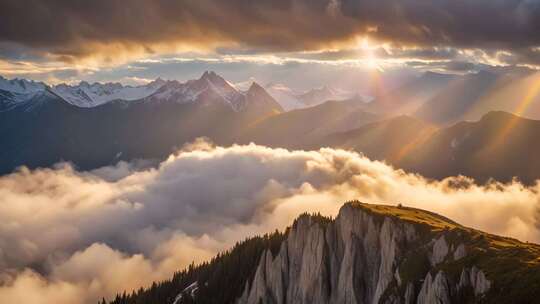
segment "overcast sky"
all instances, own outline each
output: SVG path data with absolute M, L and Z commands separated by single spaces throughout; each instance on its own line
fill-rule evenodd
M 93 81 L 119 81 L 127 83 L 141 83 L 158 76 L 183 80 L 197 76 L 206 69 L 216 70 L 234 81 L 242 81 L 253 77 L 272 82 L 288 74 L 295 86 L 311 85 L 310 81 L 298 79 L 308 71 L 319 76 L 316 82 L 322 83 L 343 71 L 360 71 L 431 70 L 462 73 L 492 66 L 524 66 L 535 68 L 540 65 L 540 2 L 532 0 L 450 0 L 430 1 L 408 0 L 186 0 L 129 1 L 113 0 L 78 1 L 46 0 L 6 0 L 0 2 L 0 74 L 9 77 L 24 77 L 51 82 L 88 80 Z

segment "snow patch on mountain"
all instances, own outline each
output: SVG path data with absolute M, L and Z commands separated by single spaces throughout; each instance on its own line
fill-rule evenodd
M 212 71 L 206 71 L 199 79 L 191 80 L 183 83 L 176 81 L 169 81 L 153 94 L 145 98 L 145 102 L 167 102 L 186 103 L 199 102 L 202 104 L 210 104 L 216 102 L 221 102 L 228 105 L 235 111 L 241 111 L 248 105 L 247 100 L 248 95 L 251 89 L 246 92 L 242 92 L 236 89 L 234 85 L 230 83 Z
M 282 106 L 285 111 L 288 111 L 305 107 L 300 101 L 297 97 L 300 93 L 294 90 L 283 84 L 279 83 L 268 83 L 265 87 L 268 93 Z
M 354 94 L 350 92 L 338 89 L 325 85 L 325 86 L 318 88 L 313 89 L 306 92 L 302 94 L 297 96 L 299 101 L 306 106 L 315 106 L 330 100 L 344 100 L 352 98 Z
M 312 89 L 304 92 L 300 92 L 280 83 L 268 83 L 265 87 L 269 94 L 280 103 L 281 106 L 287 111 L 315 106 L 316 106 L 330 100 L 337 101 L 347 100 L 359 95 L 356 95 L 352 92 L 334 88 L 327 86 Z
M 24 79 L 13 79 L 9 80 L 1 76 L 0 77 L 0 112 L 5 112 L 25 104 L 32 102 L 38 103 L 34 105 L 29 104 L 25 106 L 27 110 L 39 105 L 43 99 L 42 97 L 48 95 L 47 85 L 43 83 Z
M 13 79 L 9 80 L 1 76 L 0 77 L 0 90 L 2 90 L 22 95 L 34 93 L 41 91 L 44 91 L 47 87 L 47 85 L 41 82 L 37 82 L 29 80 L 23 79 Z

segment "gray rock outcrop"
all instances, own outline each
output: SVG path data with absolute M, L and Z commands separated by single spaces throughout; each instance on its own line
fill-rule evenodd
M 274 256 L 269 250 L 263 254 L 252 281 L 247 283 L 241 297 L 237 300 L 237 304 L 310 304 L 337 303 L 341 304 L 402 303 L 458 303 L 457 296 L 461 288 L 473 288 L 475 296 L 480 297 L 489 290 L 491 284 L 483 272 L 475 267 L 463 270 L 460 277 L 453 279 L 441 270 L 435 270 L 434 266 L 444 261 L 449 254 L 450 247 L 443 234 L 425 241 L 424 231 L 415 224 L 392 217 L 379 216 L 348 204 L 343 207 L 335 220 L 325 224 L 310 216 L 301 216 L 290 230 L 287 238 Z M 418 259 L 410 251 L 425 249 L 427 270 L 411 279 L 411 275 L 402 277 L 400 273 L 401 266 L 406 256 Z M 458 246 L 452 257 L 462 258 L 466 251 Z

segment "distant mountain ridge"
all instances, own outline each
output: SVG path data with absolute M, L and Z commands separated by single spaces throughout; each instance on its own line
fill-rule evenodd
M 49 86 L 43 83 L 19 79 L 8 80 L 0 76 L 0 102 L 11 107 L 15 106 L 19 103 L 24 103 L 31 99 L 37 94 L 43 94 L 47 92 L 77 107 L 89 108 L 96 107 L 114 101 L 134 101 L 143 100 L 147 102 L 176 102 L 180 103 L 218 101 L 229 105 L 234 111 L 240 111 L 249 106 L 248 95 L 266 94 L 265 99 L 268 103 L 272 103 L 272 107 L 279 111 L 283 110 L 280 105 L 271 98 L 258 84 L 254 83 L 247 92 L 241 92 L 237 90 L 219 75 L 212 71 L 206 71 L 200 78 L 181 83 L 177 81 L 166 81 L 159 78 L 145 85 L 135 86 L 125 86 L 119 83 L 96 83 L 90 84 L 84 81 L 76 85 L 61 84 L 53 86 Z M 254 93 L 255 89 L 259 93 Z
M 98 83 L 90 84 L 86 82 L 82 82 L 75 86 L 64 84 L 57 85 L 51 88 L 53 92 L 71 104 L 81 107 L 93 107 L 101 105 L 114 100 L 124 100 L 128 101 L 137 100 L 149 96 L 155 92 L 167 82 L 159 78 L 145 85 L 137 86 L 125 86 L 119 83 L 108 83 L 102 84 Z
M 353 93 L 342 91 L 334 88 L 327 85 L 325 85 L 319 88 L 315 88 L 301 94 L 297 95 L 299 101 L 306 106 L 312 106 L 317 105 L 325 101 L 334 100 L 345 100 L 353 97 Z
M 323 147 L 327 146 L 352 150 L 362 153 L 371 159 L 385 161 L 395 166 L 430 178 L 441 179 L 451 176 L 463 175 L 474 178 L 477 182 L 484 183 L 492 179 L 497 181 L 510 182 L 515 178 L 528 184 L 533 184 L 540 176 L 540 162 L 537 156 L 540 151 L 540 146 L 536 139 L 540 134 L 540 121 L 527 119 L 503 111 L 493 111 L 484 115 L 480 120 L 472 122 L 461 122 L 448 127 L 440 127 L 409 116 L 400 116 L 377 121 L 346 132 L 332 134 L 320 140 L 316 147 Z
M 73 105 L 80 107 L 90 108 L 98 106 L 114 101 L 134 101 L 144 99 L 148 101 L 157 101 L 192 102 L 196 101 L 199 95 L 208 100 L 208 95 L 227 103 L 236 111 L 245 106 L 245 95 L 249 90 L 241 91 L 213 71 L 205 71 L 200 78 L 181 82 L 174 80 L 164 80 L 160 78 L 143 85 L 133 86 L 116 83 L 90 83 L 83 81 L 76 85 L 66 84 L 48 85 L 42 82 L 37 82 L 24 79 L 13 79 L 9 80 L 0 76 L 0 102 L 13 105 L 29 100 L 37 93 L 43 93 L 47 91 Z M 262 88 L 277 101 L 282 110 L 289 110 L 314 106 L 329 100 L 344 100 L 353 96 L 352 94 L 325 86 L 304 92 L 294 92 L 288 88 L 274 84 L 269 84 L 264 88 L 253 81 L 252 83 Z
M 488 111 L 504 111 L 533 119 L 540 119 L 540 73 L 527 70 L 502 69 L 500 70 L 483 70 L 479 72 L 456 75 L 427 72 L 411 77 L 395 88 L 383 91 L 382 95 L 370 97 L 348 91 L 340 90 L 328 85 L 324 85 L 304 92 L 289 88 L 287 84 L 272 82 L 262 86 L 268 94 L 274 98 L 285 112 L 319 105 L 327 101 L 341 101 L 355 98 L 364 106 L 364 111 L 383 116 L 409 115 L 440 126 L 449 126 L 460 121 L 480 119 Z M 199 78 L 182 82 L 174 80 L 165 81 L 159 78 L 145 85 L 128 86 L 117 83 L 88 83 L 83 81 L 76 85 L 62 84 L 51 86 L 44 83 L 22 79 L 7 79 L 0 76 L 0 103 L 12 105 L 32 99 L 35 94 L 48 91 L 71 104 L 80 107 L 94 107 L 113 101 L 134 101 L 144 99 L 172 99 L 176 102 L 189 102 L 195 100 L 200 93 L 218 96 L 236 110 L 242 106 L 244 98 L 239 95 L 244 95 L 254 80 L 233 85 L 214 72 L 208 71 Z
M 521 181 L 530 185 L 540 178 L 540 162 L 537 158 L 540 148 L 536 140 L 540 135 L 540 121 L 527 119 L 501 111 L 488 112 L 480 120 L 472 122 L 462 122 L 446 127 L 441 127 L 410 116 L 403 115 L 392 117 L 386 117 L 366 112 L 364 108 L 341 102 L 328 102 L 315 107 L 291 111 L 270 117 L 257 123 L 242 133 L 237 141 L 241 143 L 252 142 L 270 147 L 307 150 L 329 147 L 356 151 L 373 160 L 385 161 L 393 166 L 431 178 L 441 179 L 451 176 L 463 175 L 474 178 L 478 182 L 483 183 L 492 179 L 507 183 L 516 177 Z
M 301 109 L 316 106 L 328 101 L 342 101 L 356 97 L 359 100 L 361 96 L 357 94 L 343 90 L 339 90 L 327 85 L 318 88 L 314 88 L 303 92 L 289 88 L 284 84 L 272 82 L 266 85 L 265 88 L 275 99 L 279 101 L 283 108 L 287 111 Z M 361 102 L 366 103 L 369 98 L 362 98 Z
M 1 76 L 0 77 L 0 90 L 6 91 L 19 94 L 24 94 L 42 91 L 48 86 L 42 82 L 37 82 L 29 80 L 23 79 L 17 79 L 19 78 L 9 80 Z
M 158 79 L 145 85 L 137 86 L 125 86 L 119 83 L 95 83 L 91 84 L 83 81 L 77 85 L 59 84 L 54 86 L 50 86 L 42 82 L 37 82 L 20 79 L 16 79 L 8 80 L 0 76 L 0 93 L 2 97 L 0 101 L 14 105 L 25 102 L 39 94 L 43 95 L 47 92 L 75 106 L 88 108 L 98 106 L 116 100 L 124 100 L 128 101 L 135 100 L 148 96 L 154 92 L 166 82 L 158 78 Z

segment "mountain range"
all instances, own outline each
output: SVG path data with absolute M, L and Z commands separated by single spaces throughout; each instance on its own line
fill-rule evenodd
M 254 82 L 245 90 L 239 90 L 216 73 L 207 71 L 200 78 L 183 82 L 158 79 L 145 85 L 136 87 L 110 83 L 49 86 L 43 83 L 19 79 L 0 79 L 0 173 L 8 173 L 20 166 L 47 167 L 62 161 L 69 161 L 81 169 L 92 169 L 124 160 L 164 158 L 178 148 L 198 137 L 207 137 L 219 145 L 254 142 L 262 145 L 292 149 L 314 149 L 329 147 L 348 149 L 431 178 L 441 178 L 462 174 L 483 182 L 490 180 L 509 181 L 516 177 L 527 183 L 533 183 L 540 175 L 540 163 L 534 159 L 540 148 L 533 139 L 540 134 L 540 125 L 538 121 L 496 110 L 498 101 L 492 106 L 479 96 L 501 91 L 509 92 L 538 78 L 534 73 L 499 74 L 488 72 L 456 76 L 428 73 L 415 78 L 369 102 L 358 96 L 340 100 L 316 101 L 314 105 L 288 111 L 263 87 Z M 520 107 L 519 114 L 534 116 L 538 95 L 533 91 L 526 100 L 527 107 Z M 316 93 L 311 93 L 303 96 L 304 100 L 315 100 Z M 473 117 L 474 121 L 464 121 L 465 117 Z M 331 91 L 328 87 L 315 92 Z M 509 100 L 510 105 L 520 102 Z
M 99 105 L 91 107 L 76 105 L 58 95 L 55 88 L 48 87 L 30 92 L 0 91 L 2 101 L 0 111 L 0 144 L 3 148 L 0 152 L 0 172 L 7 173 L 19 166 L 38 167 L 46 167 L 61 161 L 69 161 L 82 169 L 90 169 L 114 163 L 120 160 L 130 160 L 140 158 L 163 158 L 185 143 L 206 135 L 221 144 L 232 144 L 234 134 L 238 133 L 240 129 L 268 115 L 273 115 L 282 111 L 280 106 L 260 85 L 254 84 L 245 92 L 239 92 L 213 72 L 206 72 L 198 79 L 182 83 L 174 81 L 165 82 L 161 87 L 148 96 L 133 101 L 117 99 L 102 103 L 106 96 L 118 96 L 120 90 L 106 92 L 98 101 Z M 125 93 L 134 88 L 124 87 Z M 148 84 L 146 90 L 156 85 Z
M 423 210 L 401 206 L 373 205 L 353 201 L 345 204 L 335 219 L 314 215 L 302 214 L 286 231 L 254 237 L 238 244 L 233 248 L 198 266 L 193 265 L 167 280 L 130 294 L 119 295 L 110 304 L 155 303 L 229 303 L 244 304 L 353 303 L 429 304 L 434 303 L 536 303 L 540 293 L 540 246 L 490 234 L 463 226 L 443 216 Z

